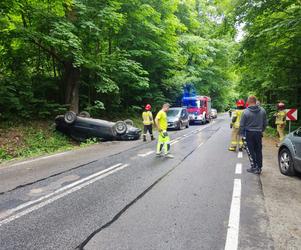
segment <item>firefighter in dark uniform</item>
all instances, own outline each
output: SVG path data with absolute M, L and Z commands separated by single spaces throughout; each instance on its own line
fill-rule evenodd
M 236 151 L 237 147 L 239 148 L 239 151 L 242 151 L 243 146 L 243 142 L 241 137 L 240 134 L 240 121 L 245 107 L 245 103 L 243 99 L 241 99 L 236 102 L 237 109 L 232 112 L 232 120 L 230 126 L 232 128 L 231 143 L 230 148 L 229 146 L 229 151 Z

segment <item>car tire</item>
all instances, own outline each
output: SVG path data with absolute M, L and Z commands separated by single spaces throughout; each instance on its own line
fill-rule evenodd
M 295 172 L 293 159 L 290 152 L 288 148 L 283 148 L 280 152 L 278 158 L 278 164 L 280 172 L 284 175 L 291 176 L 295 175 L 296 174 Z
M 114 131 L 115 131 L 117 135 L 121 135 L 125 134 L 127 130 L 127 126 L 125 122 L 123 121 L 117 121 L 114 126 Z
M 76 120 L 77 117 L 75 112 L 71 111 L 68 111 L 64 116 L 64 121 L 68 124 L 73 124 Z
M 188 122 L 190 121 L 188 121 L 186 126 L 184 127 L 189 128 L 190 123 Z
M 83 111 L 79 113 L 79 115 L 80 117 L 89 118 L 91 117 L 89 113 L 87 111 Z
M 124 120 L 124 122 L 125 124 L 130 126 L 134 126 L 134 124 L 132 120 L 128 119 Z

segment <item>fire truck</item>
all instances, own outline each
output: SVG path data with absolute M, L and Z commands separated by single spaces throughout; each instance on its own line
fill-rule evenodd
M 189 118 L 190 124 L 197 122 L 204 124 L 211 121 L 211 115 L 210 117 L 211 107 L 211 98 L 207 96 L 200 96 L 196 95 L 196 96 L 183 97 L 182 102 L 182 106 L 186 107 L 189 114 Z

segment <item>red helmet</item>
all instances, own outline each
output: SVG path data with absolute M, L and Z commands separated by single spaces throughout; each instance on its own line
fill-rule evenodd
M 244 107 L 245 105 L 245 101 L 242 99 L 241 99 L 237 101 L 236 104 L 237 107 Z
M 149 111 L 150 109 L 151 111 L 151 107 L 152 108 L 150 104 L 148 104 L 145 106 L 145 110 Z
M 285 108 L 285 104 L 283 102 L 279 102 L 277 105 L 277 108 L 280 109 L 284 109 Z

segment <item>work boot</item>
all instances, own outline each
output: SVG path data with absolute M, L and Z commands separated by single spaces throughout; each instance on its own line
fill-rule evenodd
M 146 137 L 147 136 L 143 135 L 143 141 L 146 142 Z
M 253 173 L 254 173 L 255 169 L 251 168 L 250 168 L 246 170 L 248 171 L 246 172 Z
M 239 152 L 242 152 L 243 150 L 243 148 L 241 146 L 239 149 Z
M 260 175 L 262 171 L 262 169 L 260 168 L 256 168 L 258 169 L 254 169 L 256 170 L 252 173 Z
M 252 167 L 246 170 L 248 171 L 246 172 L 253 173 L 256 171 L 256 168 Z
M 236 151 L 236 147 L 229 147 L 228 150 L 231 151 Z
M 152 135 L 151 134 L 151 139 L 152 141 L 155 140 L 154 136 Z

